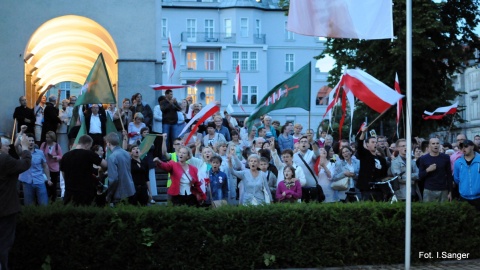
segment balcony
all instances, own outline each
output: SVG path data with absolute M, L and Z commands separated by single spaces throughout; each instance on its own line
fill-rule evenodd
M 181 41 L 189 43 L 237 43 L 237 38 L 235 33 L 231 33 L 229 34 L 225 33 L 211 32 L 181 32 Z M 255 34 L 248 37 L 251 39 L 252 44 L 266 44 L 266 34 Z M 246 38 L 242 38 L 242 40 L 246 40 Z
M 228 73 L 227 71 L 217 70 L 195 70 L 191 69 L 181 68 L 180 71 L 180 80 L 185 81 L 195 81 L 201 78 L 205 81 L 223 81 L 221 82 L 228 80 Z
M 210 42 L 213 43 L 235 43 L 236 41 L 236 35 L 232 33 L 230 34 L 225 33 L 207 32 L 182 32 L 181 35 L 181 42 L 196 43 Z

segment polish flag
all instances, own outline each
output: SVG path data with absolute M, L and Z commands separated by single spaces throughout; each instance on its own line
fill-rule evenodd
M 240 73 L 240 62 L 239 62 L 236 67 L 235 87 L 235 96 L 238 104 L 241 104 L 242 98 L 242 89 Z
M 453 104 L 454 105 L 444 107 L 440 107 L 436 109 L 436 110 L 432 112 L 424 111 L 423 119 L 428 120 L 438 120 L 442 119 L 445 115 L 450 114 L 454 114 L 457 112 L 458 102 L 457 102 Z
M 340 86 L 346 86 L 353 94 L 357 98 L 365 103 L 369 107 L 379 113 L 382 113 L 400 100 L 403 96 L 369 74 L 359 69 L 347 69 L 340 82 Z
M 201 78 L 194 83 L 195 84 L 185 85 L 180 85 L 166 84 L 160 85 L 161 84 L 148 85 L 154 90 L 166 90 L 181 89 L 189 87 L 195 87 L 204 79 L 202 78 Z
M 173 69 L 171 73 L 169 74 L 169 78 L 171 79 L 175 71 L 176 67 L 176 61 L 174 53 L 172 44 L 171 39 L 170 33 L 169 32 L 168 41 L 168 47 L 170 57 L 170 61 Z M 168 68 L 170 68 L 170 64 L 169 63 Z
M 389 39 L 393 38 L 393 21 L 392 0 L 290 0 L 288 16 L 287 29 L 289 31 L 304 35 L 320 37 L 341 38 L 366 39 Z
M 186 145 L 194 134 L 196 134 L 198 127 L 210 117 L 220 110 L 220 109 L 216 101 L 212 101 L 214 102 L 211 102 L 193 117 L 183 129 L 178 136 L 179 137 L 180 137 L 187 131 L 189 127 L 193 126 L 191 129 L 191 131 L 188 136 L 184 143 Z M 196 121 L 197 121 L 194 125 L 192 124 Z
M 357 133 L 358 134 L 361 132 L 362 128 L 366 126 L 368 124 L 365 122 L 363 122 L 360 127 Z
M 397 137 L 400 138 L 399 133 L 399 125 L 402 109 L 402 101 L 400 98 L 397 103 L 397 115 L 396 119 L 397 133 Z M 394 87 L 396 91 L 400 94 L 401 94 L 401 92 L 398 78 L 398 74 L 396 72 L 395 82 Z

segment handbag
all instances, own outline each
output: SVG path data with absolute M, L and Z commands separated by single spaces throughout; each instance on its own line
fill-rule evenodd
M 211 190 L 211 185 L 209 184 L 208 188 L 211 200 L 211 207 L 215 209 L 215 208 L 219 208 L 223 206 L 228 205 L 227 201 L 223 199 L 221 200 L 212 200 L 213 198 Z
M 317 198 L 318 202 L 322 202 L 326 199 L 325 195 L 323 191 L 323 189 L 318 183 L 318 181 L 315 175 L 310 167 L 306 162 L 301 154 L 299 154 L 299 156 L 302 161 L 313 177 L 316 183 Z
M 187 177 L 190 182 L 190 192 L 196 197 L 197 203 L 198 201 L 201 205 L 203 202 L 203 194 L 197 190 L 193 184 L 193 182 L 189 176 L 183 168 L 182 166 L 182 169 L 184 173 Z
M 332 182 L 331 184 L 331 188 L 334 190 L 340 191 L 344 191 L 348 189 L 349 187 L 349 182 L 350 178 L 349 177 L 345 177 L 337 181 Z

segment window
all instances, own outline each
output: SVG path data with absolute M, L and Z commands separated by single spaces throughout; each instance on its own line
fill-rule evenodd
M 257 53 L 255 52 L 250 52 L 250 68 L 249 70 L 253 71 L 257 70 Z
M 285 39 L 288 40 L 294 40 L 294 33 L 287 30 L 287 22 L 286 20 L 284 25 Z
M 60 101 L 62 100 L 70 97 L 71 83 L 72 82 L 61 82 L 59 86 L 60 91 L 61 89 Z M 53 94 L 58 94 L 56 93 L 55 93 Z
M 193 100 L 193 104 L 196 103 L 197 103 L 197 88 L 195 87 L 188 87 L 187 90 L 187 96 L 192 96 Z
M 190 70 L 196 70 L 197 68 L 197 57 L 195 52 L 188 52 L 187 55 L 187 69 Z
M 257 52 L 240 51 L 233 51 L 232 54 L 232 70 L 235 70 L 237 65 L 240 59 L 240 64 L 241 70 L 246 71 L 256 71 L 257 69 L 257 65 L 258 61 L 257 56 Z
M 240 64 L 241 70 L 249 70 L 248 67 L 248 52 L 241 52 L 241 59 Z
M 470 119 L 479 119 L 479 102 L 478 95 L 474 95 L 476 96 L 471 96 L 470 103 L 470 111 L 469 109 L 470 115 Z M 463 118 L 463 115 L 462 116 Z
M 232 37 L 232 23 L 231 19 L 225 19 L 225 37 L 228 38 Z
M 214 101 L 215 101 L 215 87 L 213 86 L 206 86 L 205 91 L 205 104 L 208 104 Z
M 164 18 L 162 20 L 162 38 L 168 38 L 168 32 L 167 28 L 168 30 L 167 20 L 168 19 Z
M 286 59 L 285 64 L 286 62 L 286 67 L 285 71 L 288 72 L 293 72 L 294 70 L 294 54 L 286 54 Z
M 256 105 L 257 103 L 257 86 L 242 86 L 242 105 Z M 235 87 L 233 87 L 233 104 L 238 104 L 237 99 L 236 101 Z
M 259 38 L 261 34 L 261 21 L 258 19 L 256 19 L 255 26 L 255 34 L 257 38 Z
M 240 24 L 241 32 L 240 30 L 241 34 L 241 37 L 248 37 L 248 18 L 241 18 Z
M 196 19 L 187 19 L 187 38 L 195 38 L 196 36 L 196 31 L 197 33 L 196 26 Z
M 480 89 L 480 83 L 478 73 L 479 75 L 479 73 L 475 71 L 470 73 L 469 73 L 466 82 L 467 80 L 467 91 L 477 90 Z
M 206 52 L 205 55 L 205 70 L 215 70 L 215 53 L 211 52 Z
M 213 38 L 214 34 L 214 24 L 213 20 L 210 19 L 206 19 L 205 22 L 205 38 Z
M 233 51 L 232 54 L 232 70 L 236 70 L 236 66 L 238 65 L 239 61 L 239 52 L 237 51 Z

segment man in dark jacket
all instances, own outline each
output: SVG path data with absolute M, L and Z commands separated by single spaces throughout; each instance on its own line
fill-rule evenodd
M 26 133 L 34 133 L 35 117 L 33 110 L 33 109 L 27 107 L 27 101 L 25 96 L 22 96 L 19 98 L 20 106 L 16 107 L 13 116 L 13 118 L 17 120 L 17 132 L 20 132 L 20 128 L 22 125 L 26 125 L 27 129 Z
M 173 96 L 172 90 L 168 89 L 170 90 L 166 90 L 165 95 L 166 99 L 161 102 L 160 106 L 162 113 L 162 128 L 163 132 L 167 134 L 167 145 L 169 152 L 173 152 L 172 142 L 178 135 L 176 129 L 178 118 L 177 111 L 181 111 L 181 107 Z
M 29 143 L 27 136 L 23 136 L 21 141 L 22 151 L 20 154 L 21 159 L 15 159 L 2 151 L 0 151 L 0 269 L 9 269 L 8 262 L 8 255 L 14 241 L 16 225 L 16 216 L 20 209 L 20 204 L 17 191 L 17 185 L 19 174 L 29 169 L 31 165 L 31 153 L 28 151 Z M 3 146 L 0 140 L 0 148 Z
M 98 104 L 92 104 L 91 109 L 85 116 L 85 124 L 87 133 L 93 140 L 93 145 L 99 145 L 104 147 L 104 139 L 103 139 L 106 134 L 106 117 L 105 113 L 101 113 Z
M 357 155 L 360 162 L 360 169 L 357 184 L 357 188 L 362 192 L 362 200 L 368 200 L 383 201 L 383 192 L 378 189 L 371 189 L 369 183 L 370 182 L 375 182 L 380 181 L 387 176 L 387 164 L 386 159 L 376 154 L 377 137 L 370 137 L 366 140 L 365 147 L 364 145 L 365 135 L 367 131 L 367 127 L 362 127 L 361 131 L 362 131 L 358 141 L 358 146 Z
M 58 116 L 59 114 L 59 110 L 56 106 L 56 104 L 57 98 L 53 95 L 51 95 L 48 100 L 48 101 L 44 110 L 44 120 L 42 128 L 41 141 L 41 142 L 45 142 L 46 133 L 50 131 L 54 131 L 55 135 L 58 128 L 61 123 L 61 121 Z

